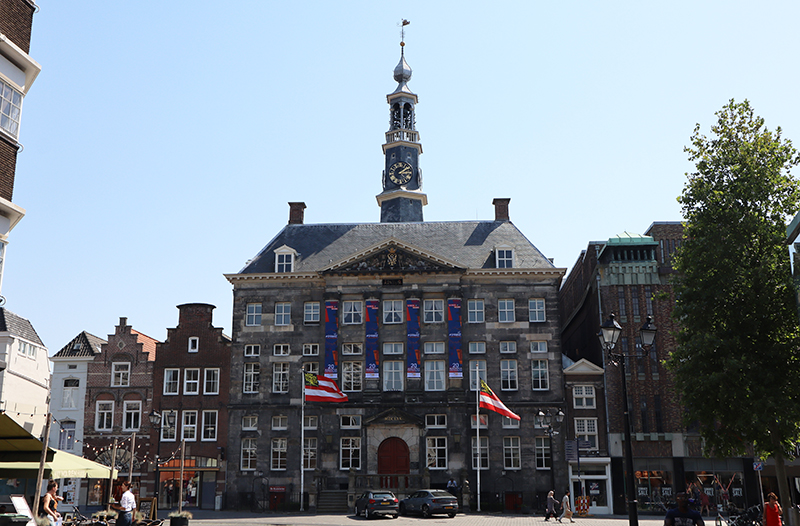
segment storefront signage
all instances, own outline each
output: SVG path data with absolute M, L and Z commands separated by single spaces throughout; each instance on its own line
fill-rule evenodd
M 282 493 L 286 492 L 286 487 L 284 486 L 270 486 L 268 490 L 272 493 Z

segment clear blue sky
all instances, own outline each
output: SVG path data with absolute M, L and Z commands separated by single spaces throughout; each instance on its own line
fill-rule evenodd
M 288 221 L 288 201 L 305 201 L 307 223 L 378 222 L 384 133 L 389 127 L 385 95 L 396 89 L 391 72 L 399 60 L 400 19 L 408 18 L 406 57 L 415 74 L 408 85 L 419 95 L 416 124 L 422 138 L 426 220 L 492 219 L 494 197 L 511 197 L 510 218 L 559 267 L 571 267 L 590 240 L 602 240 L 626 230 L 642 234 L 653 221 L 681 220 L 677 198 L 691 167 L 683 150 L 698 122 L 706 132 L 727 100 L 748 98 L 770 128 L 782 126 L 786 137 L 800 141 L 797 59 L 800 3 L 727 1 L 619 2 L 372 2 L 260 2 L 144 1 L 42 1 L 34 20 L 31 55 L 44 67 L 24 103 L 14 202 L 28 211 L 11 235 L 2 290 L 10 310 L 31 320 L 52 354 L 83 330 L 105 338 L 123 315 L 135 329 L 160 340 L 177 324 L 177 304 L 200 301 L 216 305 L 214 323 L 230 334 L 232 288 L 222 275 L 239 271 Z

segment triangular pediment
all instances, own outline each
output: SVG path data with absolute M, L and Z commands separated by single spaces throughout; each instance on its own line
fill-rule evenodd
M 400 426 L 406 427 L 410 426 L 423 427 L 423 422 L 421 418 L 401 410 L 394 408 L 382 412 L 374 416 L 369 418 L 364 421 L 365 426 L 369 425 Z
M 381 243 L 351 256 L 325 269 L 323 273 L 341 274 L 420 273 L 459 272 L 466 270 L 453 262 L 411 246 L 392 239 Z
M 603 375 L 605 370 L 584 358 L 564 369 L 564 375 L 575 374 L 580 374 L 584 375 L 588 374 L 593 375 Z

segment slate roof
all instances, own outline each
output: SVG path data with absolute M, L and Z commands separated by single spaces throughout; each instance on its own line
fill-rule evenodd
M 26 340 L 45 347 L 29 320 L 25 319 L 4 308 L 0 308 L 0 332 L 8 332 L 13 335 L 18 336 Z
M 108 342 L 83 330 L 71 341 L 54 355 L 53 358 L 88 357 L 92 357 L 101 352 L 101 345 Z
M 275 273 L 275 259 L 274 250 L 285 245 L 297 251 L 293 272 L 319 272 L 343 260 L 389 239 L 393 239 L 455 263 L 467 269 L 496 268 L 493 249 L 498 246 L 508 246 L 514 248 L 514 267 L 529 269 L 555 269 L 554 265 L 509 221 L 450 221 L 446 222 L 329 224 L 288 225 L 253 259 L 241 270 L 240 274 Z

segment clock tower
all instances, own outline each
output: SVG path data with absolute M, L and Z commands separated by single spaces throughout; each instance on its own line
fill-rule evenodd
M 386 143 L 382 145 L 385 158 L 385 167 L 382 180 L 383 192 L 376 197 L 381 210 L 381 223 L 404 222 L 423 222 L 422 207 L 427 204 L 427 196 L 421 192 L 422 182 L 421 170 L 419 166 L 419 157 L 422 153 L 422 146 L 419 140 L 419 135 L 415 128 L 415 106 L 418 101 L 417 95 L 408 88 L 407 83 L 413 73 L 404 57 L 404 42 L 401 42 L 401 56 L 400 61 L 394 70 L 394 79 L 399 83 L 395 91 L 386 97 L 390 108 L 390 128 L 386 135 Z

